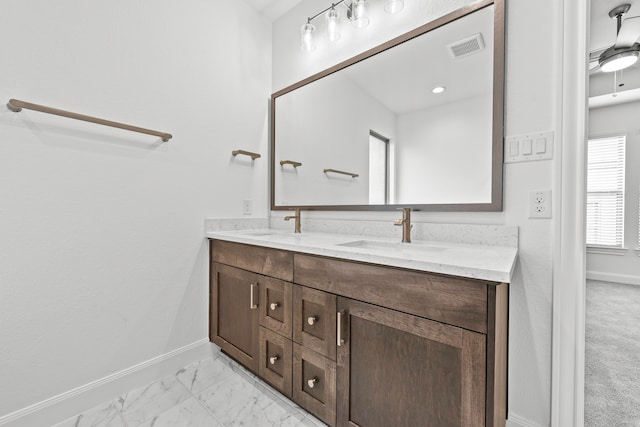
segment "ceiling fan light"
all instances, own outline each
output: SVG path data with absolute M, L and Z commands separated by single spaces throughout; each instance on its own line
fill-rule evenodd
M 630 50 L 632 51 L 621 52 L 603 59 L 600 62 L 600 67 L 603 72 L 612 72 L 621 70 L 626 68 L 634 64 L 638 59 L 640 51 L 636 50 Z

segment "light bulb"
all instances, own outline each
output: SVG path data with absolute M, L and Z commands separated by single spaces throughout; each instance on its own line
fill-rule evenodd
M 326 16 L 328 32 L 330 41 L 334 42 L 340 39 L 341 35 L 339 25 L 339 17 L 340 17 L 339 13 L 335 8 L 331 8 L 327 13 Z
M 314 51 L 316 47 L 314 37 L 315 26 L 308 22 L 302 26 L 301 31 L 301 47 L 303 51 L 308 52 Z
M 363 28 L 369 25 L 369 19 L 367 15 L 366 0 L 353 0 L 351 7 L 352 7 L 352 14 L 351 19 L 354 26 L 358 28 Z
M 402 0 L 386 0 L 385 3 L 384 8 L 387 13 L 394 14 L 399 12 L 403 9 L 404 5 L 404 1 Z

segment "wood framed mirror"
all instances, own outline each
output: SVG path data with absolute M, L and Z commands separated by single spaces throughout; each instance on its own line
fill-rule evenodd
M 504 0 L 481 0 L 443 16 L 352 58 L 274 93 L 271 99 L 271 209 L 276 210 L 393 210 L 401 206 L 424 211 L 501 211 L 503 187 L 504 91 Z

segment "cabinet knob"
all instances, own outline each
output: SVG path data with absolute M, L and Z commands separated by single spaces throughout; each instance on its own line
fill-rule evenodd
M 316 384 L 319 380 L 315 377 L 313 378 L 308 380 L 307 383 L 309 387 L 310 388 L 314 388 Z
M 276 356 L 269 357 L 269 362 L 272 366 L 273 365 L 275 364 L 278 359 L 279 361 L 279 357 L 278 355 L 274 355 Z
M 317 316 L 311 316 L 307 318 L 307 323 L 310 325 L 314 325 L 317 320 L 318 320 Z
M 280 304 L 276 302 L 270 304 L 270 308 L 273 312 L 274 311 L 278 308 Z

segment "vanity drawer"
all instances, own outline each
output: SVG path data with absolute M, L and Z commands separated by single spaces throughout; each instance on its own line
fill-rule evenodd
M 260 306 L 260 325 L 291 339 L 292 333 L 292 283 L 287 282 L 277 279 L 264 277 L 260 284 L 260 301 L 264 303 Z
M 336 295 L 310 288 L 297 285 L 293 285 L 293 340 L 297 343 L 333 360 L 336 358 Z
M 269 330 L 260 326 L 259 338 L 260 344 L 259 373 L 260 376 L 275 388 L 288 397 L 292 397 L 291 391 L 292 381 L 292 341 Z
M 487 333 L 487 282 L 473 279 L 466 279 L 429 273 L 425 273 L 301 254 L 295 254 L 294 260 L 295 282 L 302 285 L 363 301 L 483 333 Z
M 309 349 L 293 343 L 293 383 L 292 388 L 293 400 L 302 407 L 330 426 L 334 426 L 336 419 L 336 363 L 329 359 Z
M 268 248 L 212 239 L 210 245 L 211 261 L 229 265 L 287 281 L 292 281 L 293 277 L 293 255 L 289 252 L 276 249 Z

